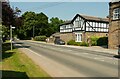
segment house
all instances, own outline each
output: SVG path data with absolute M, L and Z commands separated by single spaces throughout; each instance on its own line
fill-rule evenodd
M 109 32 L 109 36 L 108 41 L 109 39 L 108 46 L 109 48 L 113 48 L 113 49 L 117 48 L 118 45 L 120 45 L 120 0 L 111 0 L 113 1 L 109 3 L 109 25 L 110 23 Z
M 88 16 L 79 14 L 75 14 L 77 15 L 70 21 L 68 21 L 60 25 L 60 39 L 64 40 L 66 43 L 70 40 L 75 40 L 77 42 L 87 42 L 88 38 L 90 38 L 92 36 L 98 36 L 100 37 L 107 36 L 109 27 L 109 19 L 107 18 L 101 18 L 92 16 Z

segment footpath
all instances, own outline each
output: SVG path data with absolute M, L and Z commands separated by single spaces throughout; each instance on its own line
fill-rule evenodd
M 118 55 L 118 49 L 109 49 L 98 46 L 84 47 L 86 46 L 79 46 L 65 45 L 57 45 L 53 43 L 49 43 L 37 41 L 27 40 L 27 41 L 41 43 L 48 44 L 52 45 L 59 46 L 67 47 L 80 49 L 93 51 L 106 53 L 111 54 Z

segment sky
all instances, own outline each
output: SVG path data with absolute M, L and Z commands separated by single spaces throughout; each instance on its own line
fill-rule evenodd
M 108 16 L 109 12 L 109 2 L 10 2 L 11 7 L 13 8 L 18 7 L 22 12 L 22 14 L 27 11 L 32 11 L 38 13 L 42 12 L 46 14 L 49 18 L 49 19 L 53 17 L 58 17 L 63 20 L 72 20 L 73 17 L 77 14 L 82 14 L 87 15 L 100 17 L 104 17 Z

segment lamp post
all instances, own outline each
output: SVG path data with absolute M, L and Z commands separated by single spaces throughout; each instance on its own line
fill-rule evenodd
M 11 39 L 10 37 L 11 45 L 11 51 L 12 49 L 12 29 L 14 29 L 16 28 L 11 26 L 13 25 L 10 25 L 10 35 Z

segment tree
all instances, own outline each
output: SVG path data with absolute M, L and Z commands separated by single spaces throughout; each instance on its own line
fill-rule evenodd
M 9 32 L 10 28 L 10 24 L 11 25 L 15 27 L 18 26 L 18 27 L 21 26 L 22 22 L 21 18 L 17 16 L 19 15 L 21 11 L 20 12 L 19 8 L 15 7 L 17 8 L 15 10 L 11 8 L 9 2 L 2 2 L 2 23 L 3 27 L 2 25 L 3 28 L 2 29 L 3 35 L 7 37 L 8 35 L 9 37 L 10 32 L 9 34 L 10 30 Z M 17 29 L 14 31 L 19 30 Z M 17 32 L 16 31 L 16 33 L 17 33 Z
M 14 12 L 12 8 L 10 7 L 9 2 L 2 2 L 2 25 L 5 25 L 6 27 L 10 27 L 9 26 L 14 24 Z
M 37 14 L 34 12 L 25 12 L 22 16 L 23 24 L 20 28 L 19 33 L 20 36 L 18 37 L 20 37 L 22 33 L 24 37 L 23 39 L 26 38 L 27 39 L 31 39 L 29 38 L 33 37 L 33 29 L 34 31 L 34 36 L 45 35 L 47 36 L 48 20 L 48 17 L 43 13 L 42 12 Z
M 45 14 L 41 12 L 42 13 L 36 14 L 36 18 L 37 24 L 35 27 L 35 34 L 36 36 L 41 35 L 46 35 L 47 37 L 47 28 L 49 27 L 48 22 L 48 18 Z
M 22 20 L 22 24 L 20 28 L 19 29 L 18 33 L 18 37 L 22 39 L 31 39 L 29 38 L 33 37 L 33 29 L 34 31 L 34 36 L 37 36 L 44 35 L 48 37 L 54 33 L 57 32 L 59 32 L 59 24 L 63 23 L 63 20 L 61 20 L 58 18 L 57 17 L 53 18 L 50 19 L 50 23 L 48 23 L 48 17 L 43 13 L 42 12 L 40 13 L 30 12 L 32 11 L 28 12 L 29 11 L 26 12 L 21 16 Z M 18 20 L 20 19 L 18 18 L 17 18 Z
M 62 20 L 57 17 L 52 17 L 50 20 L 50 26 L 53 28 L 54 32 L 55 34 L 55 32 L 59 32 L 60 28 L 59 30 L 59 25 L 65 21 Z
M 32 37 L 33 34 L 32 34 L 32 30 L 34 25 L 35 26 L 35 16 L 37 15 L 34 12 L 26 12 L 22 15 L 23 25 L 20 27 L 20 33 L 22 33 L 25 38 L 29 38 Z M 23 32 L 23 33 L 22 32 Z M 20 34 L 21 35 L 21 34 Z M 24 38 L 23 38 L 24 39 Z

